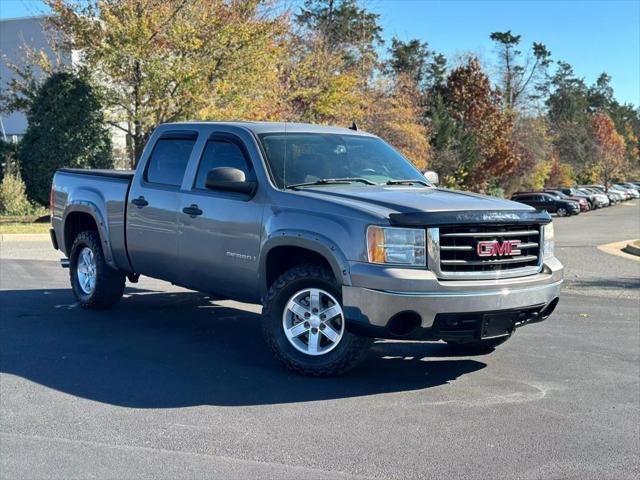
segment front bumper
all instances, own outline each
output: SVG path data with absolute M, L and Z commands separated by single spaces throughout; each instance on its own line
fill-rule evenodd
M 435 318 L 453 314 L 466 315 L 511 311 L 521 313 L 534 312 L 534 322 L 545 318 L 544 313 L 553 310 L 559 296 L 564 269 L 556 258 L 546 260 L 540 273 L 516 278 L 489 280 L 440 280 L 431 272 L 427 270 L 393 268 L 362 263 L 354 263 L 350 266 L 353 285 L 343 287 L 342 291 L 345 314 L 351 329 L 357 333 L 386 338 L 412 338 L 432 336 Z

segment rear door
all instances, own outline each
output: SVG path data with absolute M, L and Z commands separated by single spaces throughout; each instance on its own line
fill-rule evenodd
M 232 167 L 244 171 L 247 180 L 256 180 L 256 174 L 246 146 L 241 138 L 230 132 L 218 131 L 210 135 L 198 160 L 193 181 L 183 192 L 178 216 L 180 228 L 179 243 L 180 268 L 182 273 L 181 284 L 202 291 L 206 291 L 230 298 L 251 301 L 254 293 L 259 290 L 258 279 L 258 263 L 262 224 L 263 205 L 257 199 L 260 195 L 252 196 L 239 193 L 209 190 L 205 186 L 207 171 L 219 167 Z
M 156 278 L 172 281 L 177 281 L 179 275 L 178 260 L 178 219 L 177 214 L 180 204 L 180 187 L 197 138 L 197 133 L 190 131 L 169 131 L 162 134 L 157 140 L 147 158 L 141 159 L 140 167 L 144 168 L 142 175 L 136 175 L 129 194 L 127 213 L 127 249 L 135 272 Z

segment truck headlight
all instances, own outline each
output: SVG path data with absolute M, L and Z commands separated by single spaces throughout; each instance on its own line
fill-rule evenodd
M 542 232 L 543 242 L 542 251 L 543 255 L 543 259 L 550 258 L 554 256 L 554 230 L 553 223 L 551 222 L 543 226 Z
M 424 229 L 369 226 L 367 232 L 368 259 L 370 263 L 387 264 L 407 265 L 414 266 L 426 266 L 426 237 Z

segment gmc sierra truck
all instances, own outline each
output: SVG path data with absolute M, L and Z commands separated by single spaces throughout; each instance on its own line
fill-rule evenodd
M 60 169 L 54 176 L 51 194 L 52 243 L 67 256 L 63 261 L 69 268 L 71 287 L 80 305 L 88 309 L 110 308 L 122 297 L 126 279 L 135 283 L 141 274 L 222 298 L 263 304 L 262 330 L 269 348 L 285 368 L 315 376 L 342 374 L 363 358 L 373 338 L 445 341 L 457 349 L 489 351 L 510 337 L 518 327 L 547 319 L 558 303 L 564 268 L 554 256 L 553 227 L 549 214 L 519 203 L 471 193 L 438 188 L 394 149 L 376 136 L 351 129 L 288 123 L 197 122 L 160 125 L 153 133 L 135 171 Z

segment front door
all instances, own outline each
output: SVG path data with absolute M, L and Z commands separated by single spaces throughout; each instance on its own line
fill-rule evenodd
M 144 174 L 137 175 L 130 190 L 127 209 L 127 246 L 131 262 L 136 273 L 170 281 L 177 281 L 179 273 L 178 266 L 178 211 L 180 207 L 180 186 L 196 140 L 196 134 L 189 132 L 170 132 L 161 136 L 155 144 L 148 160 L 144 164 L 144 158 L 140 166 L 144 168 Z
M 244 171 L 248 180 L 256 179 L 252 163 L 241 139 L 229 133 L 220 133 L 211 135 L 204 148 L 191 188 L 183 193 L 178 215 L 180 232 L 179 239 L 179 250 L 181 273 L 181 284 L 197 290 L 210 292 L 228 298 L 251 301 L 258 288 L 258 265 L 263 206 L 250 196 L 239 193 L 209 190 L 205 186 L 206 172 L 217 167 L 233 167 Z

